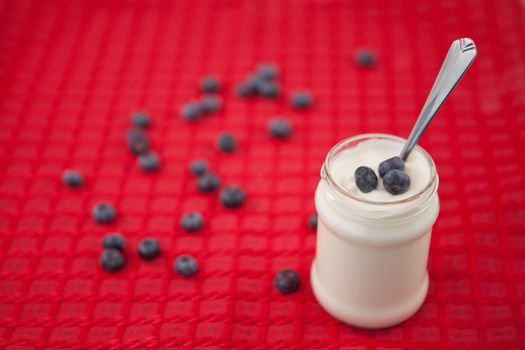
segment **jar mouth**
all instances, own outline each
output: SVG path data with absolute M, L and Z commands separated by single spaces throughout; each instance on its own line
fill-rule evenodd
M 370 133 L 368 134 L 363 134 L 345 139 L 336 144 L 328 153 L 322 168 L 321 177 L 324 179 L 340 193 L 345 196 L 362 203 L 377 205 L 393 205 L 411 202 L 423 196 L 433 186 L 435 186 L 435 182 L 437 175 L 436 166 L 431 156 L 421 147 L 417 144 L 412 152 L 418 152 L 422 154 L 427 162 L 430 170 L 430 176 L 428 181 L 420 191 L 409 197 L 398 200 L 390 201 L 377 201 L 365 199 L 354 194 L 341 187 L 333 177 L 330 168 L 330 163 L 338 153 L 345 149 L 354 147 L 360 142 L 369 139 L 384 139 L 405 142 L 407 140 L 400 137 L 387 134 L 375 133 Z

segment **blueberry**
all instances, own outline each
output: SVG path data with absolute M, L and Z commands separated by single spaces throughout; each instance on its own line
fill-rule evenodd
M 184 277 L 188 277 L 193 275 L 197 272 L 198 268 L 198 264 L 196 260 L 196 259 L 189 255 L 182 255 L 178 257 L 177 257 L 174 262 L 174 268 L 176 272 L 180 275 Z
M 277 274 L 275 278 L 275 284 L 278 290 L 283 294 L 290 294 L 297 291 L 300 285 L 300 279 L 298 275 L 294 270 L 290 269 L 284 269 Z
M 200 104 L 195 102 L 191 102 L 186 104 L 181 108 L 180 114 L 183 120 L 190 121 L 194 121 L 200 118 L 200 117 L 202 113 L 202 108 Z
M 355 170 L 354 174 L 355 182 L 358 188 L 364 193 L 368 193 L 375 189 L 378 183 L 378 179 L 372 168 L 364 166 L 360 166 Z
M 120 250 L 124 249 L 125 244 L 125 240 L 123 236 L 119 233 L 112 233 L 104 236 L 102 243 L 102 247 L 109 249 L 116 249 Z
M 376 61 L 376 57 L 373 51 L 372 51 L 368 49 L 358 49 L 356 53 L 355 58 L 356 62 L 359 66 L 366 67 L 371 67 L 375 65 Z
M 253 96 L 259 93 L 259 86 L 263 81 L 259 76 L 255 75 L 250 75 L 245 79 L 243 83 L 237 86 L 235 92 L 238 97 L 244 98 Z
M 209 77 L 205 77 L 201 80 L 201 84 L 200 84 L 202 92 L 207 93 L 214 93 L 218 92 L 220 88 L 220 84 L 217 78 L 212 76 L 207 76 Z
M 141 129 L 137 128 L 132 128 L 134 129 L 129 130 L 127 134 L 127 142 L 128 148 L 132 154 L 139 155 L 144 153 L 149 150 L 149 141 L 146 135 Z
M 112 222 L 116 217 L 116 211 L 112 205 L 108 203 L 103 202 L 95 205 L 92 210 L 92 216 L 94 220 L 98 223 L 103 224 L 108 224 Z
M 313 214 L 312 213 L 308 220 L 308 223 L 311 228 L 315 230 L 317 229 L 318 219 L 318 214 L 316 213 Z
M 257 90 L 251 87 L 246 83 L 241 83 L 243 84 L 239 84 L 235 89 L 235 95 L 241 98 L 244 98 L 252 96 L 256 93 Z
M 218 112 L 221 108 L 222 104 L 221 99 L 217 96 L 208 95 L 208 96 L 203 97 L 201 101 L 201 106 L 202 110 L 206 113 L 211 113 Z
M 265 80 L 273 80 L 278 78 L 279 74 L 279 69 L 277 65 L 273 64 L 262 64 L 258 66 L 257 71 L 257 76 Z
M 125 262 L 125 258 L 121 251 L 117 249 L 104 249 L 100 255 L 99 261 L 103 269 L 108 272 L 115 272 L 119 270 L 124 266 Z
M 389 171 L 396 169 L 402 171 L 404 171 L 405 167 L 405 163 L 400 157 L 396 156 L 395 156 L 384 161 L 379 164 L 378 171 L 380 177 L 384 177 Z
M 263 97 L 271 99 L 278 97 L 280 90 L 279 86 L 276 83 L 263 81 L 258 86 L 258 93 Z
M 152 238 L 145 238 L 138 243 L 137 250 L 138 254 L 143 258 L 147 260 L 155 258 L 159 253 L 160 251 L 160 246 L 157 240 Z
M 235 137 L 231 134 L 226 132 L 221 134 L 220 134 L 217 140 L 217 146 L 219 150 L 225 153 L 231 153 L 235 151 L 236 147 L 236 141 Z
M 206 193 L 212 192 L 217 189 L 220 185 L 220 179 L 214 174 L 210 173 L 206 173 L 198 178 L 197 181 L 197 187 L 199 191 Z
M 207 172 L 208 168 L 208 163 L 204 160 L 195 160 L 191 162 L 190 167 L 190 172 L 194 174 L 194 175 L 201 176 L 205 174 Z
M 232 209 L 241 206 L 245 200 L 246 196 L 244 191 L 239 187 L 233 186 L 229 186 L 223 188 L 220 192 L 220 200 L 224 207 Z
M 407 192 L 410 186 L 410 178 L 407 174 L 400 170 L 396 169 L 390 171 L 384 176 L 383 181 L 383 186 L 387 192 L 394 195 L 398 195 Z
M 204 220 L 202 214 L 198 212 L 192 212 L 184 214 L 181 218 L 180 223 L 181 228 L 188 232 L 194 232 L 199 230 L 203 227 L 204 223 Z
M 298 91 L 294 93 L 293 93 L 291 97 L 291 104 L 293 108 L 300 109 L 305 109 L 311 106 L 313 102 L 313 98 L 310 92 L 308 91 Z
M 289 137 L 292 131 L 292 127 L 290 122 L 286 119 L 282 118 L 275 118 L 271 120 L 269 124 L 268 129 L 271 135 L 276 138 L 283 139 Z
M 62 175 L 62 179 L 65 185 L 72 188 L 80 187 L 84 184 L 84 180 L 82 175 L 79 171 L 71 169 L 68 169 L 64 171 Z
M 160 160 L 157 154 L 153 152 L 148 152 L 148 153 L 140 155 L 138 158 L 138 165 L 143 171 L 148 172 L 153 172 L 159 169 L 160 165 Z
M 139 128 L 146 128 L 150 126 L 151 124 L 151 119 L 149 115 L 147 113 L 143 112 L 135 112 L 130 117 L 132 125 Z

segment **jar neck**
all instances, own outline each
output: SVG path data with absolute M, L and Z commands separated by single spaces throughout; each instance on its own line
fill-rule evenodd
M 328 179 L 324 163 L 321 170 L 321 180 L 322 194 L 333 211 L 338 213 L 339 216 L 351 218 L 351 220 L 368 224 L 381 225 L 403 224 L 412 221 L 419 215 L 428 209 L 433 199 L 437 196 L 437 192 L 439 180 L 437 174 L 431 184 L 422 192 L 410 200 L 400 202 L 384 203 L 378 203 L 374 204 L 361 201 L 352 197 L 347 196 L 336 189 L 332 182 Z

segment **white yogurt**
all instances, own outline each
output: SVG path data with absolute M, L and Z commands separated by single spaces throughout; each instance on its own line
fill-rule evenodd
M 422 148 L 416 146 L 406 163 L 406 172 L 411 178 L 410 190 L 396 197 L 383 190 L 381 179 L 377 189 L 369 193 L 363 193 L 355 186 L 353 173 L 358 166 L 367 165 L 376 171 L 380 162 L 399 153 L 405 140 L 387 135 L 360 135 L 344 141 L 335 146 L 329 154 L 323 168 L 322 177 L 316 192 L 316 207 L 319 215 L 317 237 L 316 256 L 312 265 L 311 280 L 313 290 L 320 304 L 331 314 L 344 322 L 362 327 L 373 328 L 388 327 L 403 321 L 415 313 L 422 303 L 428 290 L 427 260 L 432 227 L 439 211 L 439 201 L 437 195 L 438 180 L 432 160 Z
M 366 193 L 361 192 L 356 186 L 354 176 L 354 171 L 360 166 L 367 166 L 373 169 L 379 179 L 378 167 L 381 162 L 389 158 L 399 155 L 403 145 L 397 141 L 386 139 L 370 139 L 360 143 L 355 147 L 348 150 L 343 153 L 334 160 L 330 170 L 332 176 L 336 183 L 347 191 L 358 197 L 371 201 L 388 202 L 397 201 L 408 198 L 424 189 L 430 178 L 430 169 L 427 161 L 422 153 L 415 152 L 406 160 L 404 172 L 411 178 L 411 184 L 409 190 L 403 194 L 397 195 L 393 195 L 389 193 L 383 188 L 381 178 L 376 190 Z

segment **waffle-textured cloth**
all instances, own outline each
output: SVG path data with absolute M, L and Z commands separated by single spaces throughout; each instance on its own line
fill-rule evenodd
M 308 0 L 78 1 L 2 0 L 0 6 L 0 347 L 7 349 L 339 349 L 343 350 L 402 349 L 521 349 L 525 344 L 525 17 L 521 1 L 378 1 Z M 434 156 L 440 177 L 441 212 L 433 234 L 429 261 L 430 291 L 420 311 L 407 322 L 387 330 L 367 331 L 345 326 L 325 313 L 313 297 L 308 272 L 315 252 L 315 233 L 308 225 L 308 217 L 314 211 L 313 196 L 324 155 L 338 140 L 358 134 L 378 131 L 407 137 L 452 41 L 463 36 L 475 39 L 479 56 L 419 143 Z M 159 173 L 143 173 L 126 147 L 125 134 L 130 125 L 130 112 L 146 110 L 154 120 L 147 133 L 162 163 Z M 216 195 L 197 192 L 195 178 L 188 170 L 190 160 L 205 158 L 224 185 L 240 185 L 248 196 L 241 209 L 224 209 Z M 231 90 L 262 62 L 278 62 L 282 96 L 274 100 L 236 98 Z M 178 117 L 182 104 L 200 98 L 199 80 L 208 73 L 220 78 L 223 109 L 192 124 Z M 117 231 L 125 235 L 127 265 L 114 275 L 103 271 L 98 262 L 103 234 Z M 281 296 L 273 285 L 274 274 L 283 268 L 294 268 L 303 280 L 299 292 Z M 191 254 L 200 261 L 198 275 L 182 279 L 173 271 L 172 260 L 180 254 Z M 91 217 L 91 207 L 100 200 L 115 204 L 118 219 L 108 226 L 97 225 Z M 294 133 L 288 140 L 274 140 L 267 134 L 268 121 L 277 115 L 290 119 Z M 144 237 L 156 237 L 161 244 L 161 256 L 148 262 L 138 258 L 135 245 Z M 313 108 L 301 111 L 291 109 L 288 99 L 292 90 L 311 89 L 315 100 Z M 179 227 L 182 213 L 201 210 L 205 221 L 202 231 L 188 234 Z M 60 175 L 65 168 L 76 168 L 85 175 L 85 186 L 74 190 L 63 186 Z M 226 130 L 236 135 L 238 150 L 230 155 L 218 152 L 215 147 L 217 135 Z M 366 46 L 378 56 L 376 66 L 364 69 L 355 64 L 355 51 Z

